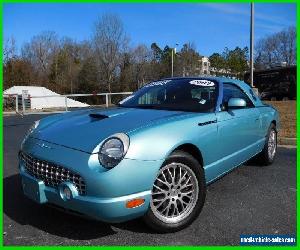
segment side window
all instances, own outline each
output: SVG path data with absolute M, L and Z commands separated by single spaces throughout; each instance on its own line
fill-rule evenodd
M 160 88 L 154 88 L 152 89 L 140 97 L 139 96 L 138 103 L 139 104 L 147 105 L 152 104 L 159 104 L 161 100 L 164 96 L 164 91 L 159 89 Z
M 245 100 L 246 102 L 246 107 L 248 108 L 255 107 L 250 99 L 240 88 L 233 84 L 228 83 L 224 83 L 223 86 L 223 98 L 222 102 L 225 106 L 227 104 L 230 98 L 241 98 Z

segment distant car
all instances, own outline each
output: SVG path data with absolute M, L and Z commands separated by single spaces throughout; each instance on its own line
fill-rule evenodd
M 273 162 L 277 147 L 277 134 L 279 127 L 278 112 L 272 107 L 262 103 L 249 86 L 241 81 L 224 78 L 199 77 L 197 78 L 172 78 L 151 82 L 120 102 L 117 108 L 105 109 L 91 109 L 50 116 L 36 122 L 28 132 L 21 146 L 20 154 L 20 169 L 24 194 L 38 203 L 47 203 L 99 220 L 110 222 L 119 222 L 142 217 L 149 226 L 160 232 L 170 232 L 177 231 L 192 223 L 201 211 L 204 204 L 207 185 L 253 157 L 265 166 Z
M 286 101 L 290 99 L 290 95 L 287 91 L 278 89 L 274 89 L 276 90 L 266 91 L 265 91 L 260 94 L 260 98 L 263 100 L 278 101 Z

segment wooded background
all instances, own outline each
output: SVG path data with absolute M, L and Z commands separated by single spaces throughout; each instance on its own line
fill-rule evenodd
M 95 21 L 91 39 L 86 41 L 78 42 L 66 37 L 60 38 L 55 32 L 46 31 L 36 35 L 28 42 L 22 45 L 21 50 L 17 52 L 14 37 L 7 39 L 4 43 L 4 89 L 17 85 L 24 85 L 43 86 L 61 94 L 80 93 L 134 91 L 149 81 L 171 76 L 171 47 L 167 45 L 161 49 L 154 41 L 149 48 L 142 44 L 134 47 L 130 46 L 130 38 L 126 33 L 122 21 L 116 14 L 105 14 Z M 278 63 L 285 62 L 289 65 L 296 65 L 296 30 L 294 26 L 259 40 L 255 47 L 255 69 L 264 69 Z M 231 72 L 241 79 L 248 69 L 249 52 L 247 47 L 243 48 L 237 47 L 233 49 L 225 48 L 222 53 L 214 53 L 208 57 L 212 67 L 218 70 L 224 69 Z M 174 64 L 174 76 L 192 76 L 199 75 L 201 58 L 203 57 L 192 42 L 186 42 L 175 55 Z

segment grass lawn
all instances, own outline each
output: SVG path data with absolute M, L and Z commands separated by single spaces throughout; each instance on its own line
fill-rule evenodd
M 281 129 L 279 133 L 280 138 L 281 137 L 291 137 L 295 138 L 296 136 L 296 101 L 267 101 L 266 103 L 270 104 L 276 108 L 279 112 L 280 114 L 280 119 Z

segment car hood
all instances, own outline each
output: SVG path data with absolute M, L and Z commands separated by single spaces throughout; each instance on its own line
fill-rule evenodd
M 99 110 L 88 110 L 72 112 L 48 117 L 41 120 L 39 125 L 30 136 L 41 140 L 71 148 L 89 153 L 92 153 L 96 146 L 102 141 L 108 137 L 116 133 L 128 133 L 134 130 L 148 125 L 162 119 L 167 119 L 187 114 L 187 112 L 177 111 L 158 110 L 126 108 L 113 108 L 115 109 Z

